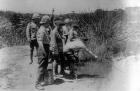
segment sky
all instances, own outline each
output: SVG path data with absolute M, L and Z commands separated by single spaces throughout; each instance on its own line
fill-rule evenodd
M 72 11 L 78 12 L 83 11 L 94 10 L 98 8 L 107 9 L 107 10 L 119 8 L 131 7 L 140 6 L 139 0 L 0 0 L 0 10 L 9 10 L 13 11 L 27 13 L 27 12 L 34 13 L 32 12 L 45 13 L 51 13 L 52 8 L 56 9 L 55 10 L 55 13 L 61 14 L 64 13 L 70 13 Z

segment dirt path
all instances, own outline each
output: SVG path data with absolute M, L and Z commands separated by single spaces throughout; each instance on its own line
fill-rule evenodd
M 130 57 L 124 59 L 124 60 L 112 63 L 101 63 L 95 62 L 89 63 L 84 67 L 78 69 L 78 73 L 80 74 L 79 78 L 77 81 L 73 80 L 70 80 L 62 78 L 56 79 L 55 83 L 54 85 L 46 86 L 46 87 L 45 91 L 71 91 L 140 91 L 140 89 L 138 85 L 136 85 L 132 84 L 137 82 L 134 82 L 139 80 L 140 83 L 140 79 L 138 79 L 139 74 L 137 73 L 140 72 L 140 66 L 139 68 L 140 62 L 135 60 L 140 60 L 140 56 L 132 56 Z M 15 46 L 17 47 L 8 48 L 4 48 L 0 50 L 0 91 L 37 91 L 34 87 L 35 80 L 36 76 L 37 64 L 36 65 L 37 59 L 38 58 L 34 57 L 35 62 L 31 65 L 29 65 L 29 48 L 26 46 Z M 132 78 L 135 77 L 134 79 Z

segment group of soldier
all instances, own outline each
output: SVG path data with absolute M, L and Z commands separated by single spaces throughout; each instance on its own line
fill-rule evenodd
M 65 20 L 59 19 L 55 20 L 53 14 L 51 17 L 48 15 L 44 15 L 41 19 L 39 14 L 33 14 L 32 19 L 32 21 L 27 25 L 26 32 L 27 40 L 29 41 L 30 47 L 30 64 L 34 63 L 33 62 L 33 52 L 35 47 L 37 51 L 38 64 L 38 68 L 37 79 L 35 87 L 38 89 L 44 89 L 44 86 L 48 84 L 52 84 L 53 82 L 54 77 L 60 75 L 58 76 L 63 76 L 65 73 L 64 68 L 65 70 L 64 55 L 63 48 L 65 45 L 67 43 L 74 40 L 74 39 L 78 37 L 77 32 L 79 29 L 79 28 L 72 20 L 68 18 L 64 19 Z

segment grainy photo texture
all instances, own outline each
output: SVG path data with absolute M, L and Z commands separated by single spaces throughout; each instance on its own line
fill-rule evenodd
M 0 91 L 140 91 L 140 4 L 139 0 L 0 0 Z

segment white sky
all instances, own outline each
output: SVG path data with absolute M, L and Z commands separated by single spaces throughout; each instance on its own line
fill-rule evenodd
M 9 10 L 23 12 L 35 12 L 46 13 L 50 13 L 53 7 L 54 9 L 55 7 L 56 13 L 68 13 L 72 11 L 73 11 L 73 10 L 78 12 L 79 11 L 90 10 L 88 9 L 94 10 L 98 8 L 111 9 L 118 8 L 131 7 L 140 6 L 140 1 L 138 0 L 0 0 L 0 9 L 3 10 Z

